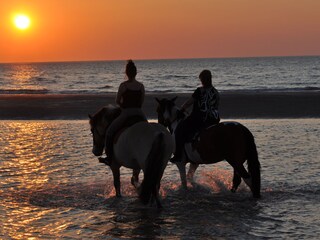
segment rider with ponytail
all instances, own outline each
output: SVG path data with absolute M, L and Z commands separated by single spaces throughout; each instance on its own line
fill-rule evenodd
M 114 135 L 121 129 L 128 118 L 133 116 L 137 116 L 147 121 L 147 119 L 141 108 L 144 101 L 145 94 L 145 90 L 144 85 L 140 82 L 136 80 L 137 70 L 136 66 L 132 60 L 128 60 L 126 67 L 126 72 L 127 80 L 121 83 L 118 90 L 116 98 L 116 104 L 120 106 L 121 110 L 120 114 L 111 124 L 107 129 L 106 138 L 106 148 L 107 158 L 104 159 L 104 163 L 107 165 L 111 164 L 113 156 L 113 143 Z

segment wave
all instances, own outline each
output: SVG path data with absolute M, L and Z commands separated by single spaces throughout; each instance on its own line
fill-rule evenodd
M 298 88 L 300 87 L 284 88 L 253 88 L 247 89 L 249 88 L 228 89 L 218 89 L 219 92 L 296 92 L 309 91 L 313 91 L 315 92 L 320 91 L 320 89 L 319 87 L 315 87 L 309 86 L 311 87 L 306 86 L 308 87 L 304 87 Z
M 182 91 L 178 91 L 167 89 L 149 89 L 151 90 L 146 90 L 146 92 L 153 93 L 183 93 L 190 92 L 190 90 L 188 91 L 186 90 Z
M 318 87 L 306 87 L 302 89 L 307 90 L 313 90 L 311 91 L 316 90 L 320 90 L 320 88 Z
M 49 90 L 45 88 L 41 89 L 0 89 L 0 94 L 99 94 L 114 93 L 117 91 L 112 91 L 113 86 L 107 85 L 95 90 L 89 89 L 85 89 L 63 90 Z M 308 87 L 294 88 L 253 88 L 249 89 L 241 88 L 233 89 L 217 89 L 221 92 L 249 92 L 247 93 L 254 92 L 300 92 L 306 91 L 315 92 L 320 92 L 320 87 L 306 86 Z M 193 92 L 194 88 L 192 88 L 185 86 L 180 87 L 182 88 L 170 89 L 166 88 L 162 89 L 150 88 L 146 89 L 146 92 L 153 93 L 189 93 Z
M 187 79 L 191 77 L 188 75 L 179 75 L 169 74 L 167 75 L 159 76 L 160 79 L 165 79 L 167 80 L 180 78 L 181 79 Z
M 114 86 L 108 85 L 104 85 L 106 86 L 101 87 L 101 89 L 109 89 L 113 87 Z
M 320 89 L 319 87 L 307 86 L 306 87 L 296 88 L 290 88 L 276 89 L 273 91 L 319 91 Z
M 47 79 L 48 78 L 37 76 L 30 78 L 30 80 L 41 81 L 46 81 Z
M 320 87 L 316 87 L 308 86 L 310 87 L 292 88 L 250 88 L 252 89 L 245 88 L 241 88 L 233 89 L 235 88 L 229 89 L 218 89 L 219 92 L 293 92 L 312 91 L 316 92 L 320 91 Z M 170 93 L 188 93 L 192 92 L 196 89 L 195 88 L 187 87 L 186 86 L 176 89 L 146 89 L 147 92 Z M 232 85 L 232 87 L 236 86 L 237 85 Z
M 0 89 L 0 94 L 45 94 L 49 93 L 49 90 L 47 89 Z

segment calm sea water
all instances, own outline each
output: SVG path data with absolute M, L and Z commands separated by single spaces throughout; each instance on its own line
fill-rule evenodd
M 144 83 L 147 91 L 152 92 L 191 92 L 199 84 L 198 75 L 204 69 L 208 69 L 212 71 L 213 75 L 213 83 L 220 91 L 239 90 L 271 90 L 275 91 L 316 90 L 320 90 L 320 57 L 270 57 L 268 58 L 203 59 L 175 60 L 158 60 L 136 61 L 138 72 L 137 78 Z M 73 93 L 75 94 L 116 92 L 120 82 L 125 79 L 124 75 L 125 61 L 105 61 L 103 62 L 76 62 L 54 63 L 8 64 L 0 64 L 0 93 Z
M 226 163 L 202 166 L 196 174 L 196 184 L 189 186 L 189 191 L 181 191 L 178 170 L 174 165 L 169 164 L 162 179 L 161 194 L 164 207 L 162 211 L 142 206 L 137 199 L 136 192 L 130 184 L 130 171 L 123 169 L 121 178 L 123 198 L 115 199 L 110 169 L 98 162 L 91 152 L 92 142 L 87 121 L 0 121 L 0 128 L 0 239 L 124 239 L 128 238 L 199 239 L 254 239 L 259 238 L 320 239 L 320 119 L 309 119 L 255 120 L 239 120 L 249 128 L 255 136 L 262 168 L 262 200 L 254 201 L 247 187 L 242 184 L 238 192 L 234 194 L 228 190 L 231 184 L 232 170 Z

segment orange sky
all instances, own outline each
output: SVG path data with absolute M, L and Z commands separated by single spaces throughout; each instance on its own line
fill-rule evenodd
M 0 62 L 69 61 L 131 59 L 195 58 L 222 57 L 270 56 L 320 55 L 320 0 L 62 0 L 30 0 L 26 1 L 12 0 L 0 0 Z M 31 27 L 24 31 L 16 29 L 12 23 L 12 15 L 17 12 L 22 12 L 30 16 L 32 23 Z

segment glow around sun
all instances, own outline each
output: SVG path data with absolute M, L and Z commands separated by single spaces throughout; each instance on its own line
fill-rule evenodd
M 25 29 L 29 28 L 31 22 L 29 17 L 27 15 L 19 14 L 14 17 L 14 24 L 17 28 L 21 30 L 25 30 Z

